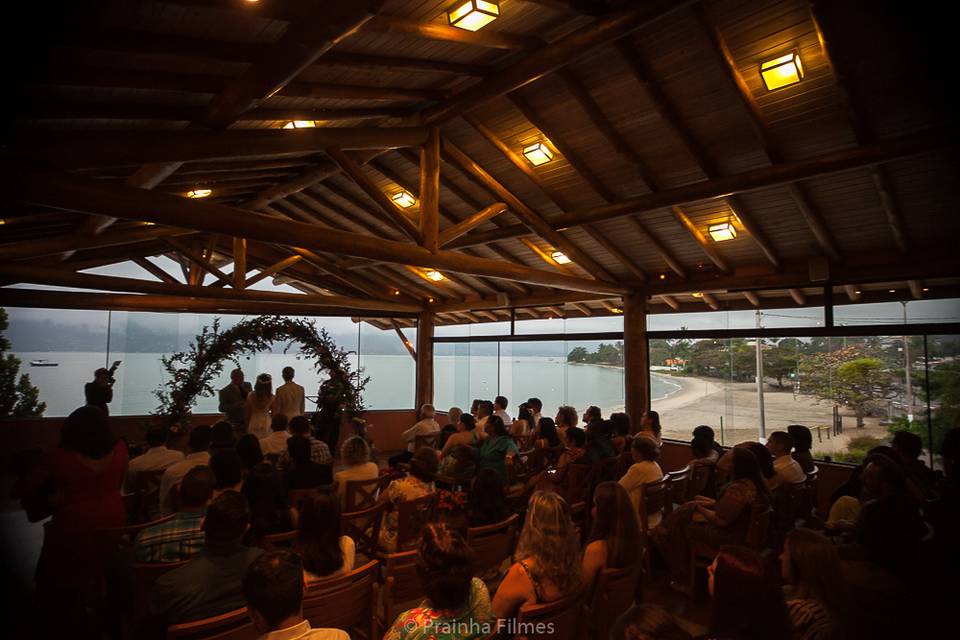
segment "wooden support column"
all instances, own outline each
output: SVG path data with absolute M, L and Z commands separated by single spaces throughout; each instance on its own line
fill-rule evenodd
M 420 313 L 417 328 L 416 365 L 416 407 L 418 408 L 424 404 L 432 404 L 434 396 L 434 368 L 433 355 L 434 313 L 430 311 L 424 311 Z
M 649 356 L 646 335 L 646 293 L 641 290 L 631 290 L 623 297 L 624 325 L 624 377 L 626 413 L 630 416 L 634 431 L 639 427 L 641 414 L 649 408 Z
M 440 137 L 438 128 L 433 126 L 430 130 L 427 141 L 421 149 L 420 160 L 420 182 L 419 186 L 420 202 L 420 234 L 423 239 L 423 246 L 434 254 L 439 250 L 439 186 L 440 164 Z
M 245 289 L 247 265 L 247 240 L 243 238 L 235 238 L 233 240 L 233 255 L 234 259 L 233 282 L 233 288 L 240 290 Z

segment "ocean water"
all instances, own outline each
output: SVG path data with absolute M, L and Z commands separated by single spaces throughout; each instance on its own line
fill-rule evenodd
M 510 412 L 514 413 L 519 402 L 535 395 L 544 401 L 544 415 L 552 415 L 558 405 L 569 404 L 581 410 L 593 403 L 607 412 L 622 409 L 624 401 L 622 368 L 567 363 L 564 358 L 531 356 L 515 357 L 477 356 L 468 357 L 435 356 L 435 403 L 441 411 L 455 405 L 468 409 L 473 398 L 489 398 L 504 394 L 511 401 Z M 111 353 L 107 359 L 103 353 L 67 352 L 20 352 L 21 373 L 27 373 L 40 392 L 40 400 L 47 403 L 46 417 L 64 416 L 84 403 L 83 385 L 92 379 L 94 370 L 121 359 L 111 407 L 111 415 L 146 415 L 159 405 L 154 393 L 166 377 L 161 362 L 162 353 Z M 354 355 L 351 364 L 355 371 L 359 365 L 370 379 L 364 394 L 365 405 L 371 409 L 400 409 L 413 407 L 415 391 L 415 365 L 410 355 L 365 355 L 359 358 Z M 312 363 L 297 358 L 295 354 L 263 353 L 241 360 L 241 367 L 250 382 L 260 373 L 271 373 L 275 385 L 282 383 L 280 372 L 288 364 L 296 369 L 296 381 L 305 387 L 308 395 L 313 395 L 327 375 L 312 371 Z M 653 398 L 665 397 L 677 389 L 676 384 L 653 375 L 651 394 Z M 198 413 L 217 413 L 217 400 L 215 395 L 200 398 L 194 411 Z M 213 385 L 216 389 L 228 384 L 232 363 L 225 363 L 223 372 Z M 59 363 L 57 367 L 32 367 L 29 361 L 43 359 Z

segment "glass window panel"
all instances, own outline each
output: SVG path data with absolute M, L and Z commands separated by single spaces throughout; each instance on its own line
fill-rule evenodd
M 923 323 L 956 322 L 960 321 L 960 299 L 950 299 L 926 300 L 914 300 L 910 301 L 836 305 L 834 309 L 834 322 L 836 326 L 861 326 L 891 324 L 903 324 L 906 318 L 906 323 Z
M 566 358 L 565 343 L 561 341 L 549 341 L 547 342 L 505 342 L 500 344 L 500 395 L 504 395 L 509 401 L 508 413 L 515 418 L 519 404 L 532 397 L 538 397 L 543 403 L 543 415 L 552 417 L 559 406 L 564 403 L 565 378 L 566 374 Z
M 506 336 L 510 335 L 510 321 L 501 321 L 499 322 L 485 322 L 468 325 L 471 336 Z
M 623 340 L 615 340 L 601 341 L 569 341 L 565 343 L 566 355 L 566 390 L 564 403 L 576 407 L 581 414 L 588 406 L 595 405 L 599 407 L 606 418 L 611 412 L 624 410 Z
M 370 378 L 363 395 L 365 406 L 370 409 L 411 409 L 415 403 L 416 365 L 415 361 L 401 341 L 393 328 L 382 330 L 366 322 L 360 322 L 360 364 L 362 375 Z M 411 344 L 416 344 L 416 328 L 404 328 L 403 334 Z
M 470 335 L 471 325 L 467 324 L 456 324 L 454 325 L 444 325 L 436 326 L 434 332 L 434 337 L 466 337 Z
M 695 313 L 673 313 L 651 314 L 647 316 L 648 330 L 655 331 L 746 329 L 757 327 L 757 312 L 753 310 L 737 310 L 733 311 L 699 312 Z M 823 326 L 824 312 L 822 307 L 807 307 L 805 308 L 767 309 L 761 311 L 761 323 L 764 328 L 810 327 Z
M 518 319 L 515 323 L 515 333 L 518 335 L 564 333 L 564 319 L 557 317 L 547 319 L 521 320 Z M 518 317 L 523 317 L 519 314 Z
M 582 317 L 566 318 L 564 324 L 564 333 L 570 333 L 603 332 L 622 332 L 624 328 L 623 315 L 612 315 L 614 316 L 590 317 Z

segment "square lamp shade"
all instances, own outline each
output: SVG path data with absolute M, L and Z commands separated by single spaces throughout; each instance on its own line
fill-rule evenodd
M 724 222 L 722 223 L 709 225 L 708 232 L 712 239 L 716 242 L 720 242 L 735 239 L 737 235 L 736 229 L 731 222 Z
M 477 31 L 499 17 L 500 11 L 498 3 L 486 0 L 458 0 L 447 12 L 449 25 L 471 31 Z
M 315 128 L 315 121 L 291 121 L 284 125 L 283 129 L 298 129 Z
M 437 282 L 443 281 L 446 277 L 438 271 L 434 270 L 430 270 L 425 273 L 426 278 L 432 281 Z
M 416 199 L 408 192 L 404 191 L 400 191 L 391 196 L 391 200 L 397 205 L 403 208 L 410 208 L 416 203 Z
M 553 158 L 553 153 L 546 145 L 541 142 L 537 142 L 537 143 L 524 147 L 522 153 L 534 166 L 539 166 L 551 161 Z
M 194 199 L 199 198 L 204 198 L 212 195 L 212 190 L 208 188 L 194 188 L 186 193 L 186 197 Z
M 556 263 L 561 264 L 569 264 L 571 261 L 569 257 L 560 250 L 552 252 L 551 256 Z
M 760 72 L 766 89 L 771 91 L 799 83 L 805 77 L 799 54 L 795 51 L 761 64 Z

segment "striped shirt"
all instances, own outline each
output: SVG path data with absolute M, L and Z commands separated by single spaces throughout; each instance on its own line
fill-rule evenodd
M 328 444 L 311 436 L 307 436 L 310 441 L 311 445 L 310 461 L 322 465 L 332 465 L 333 461 Z M 288 450 L 284 450 L 281 454 L 276 465 L 277 471 L 283 471 L 285 467 L 289 466 L 291 462 Z
M 171 520 L 143 529 L 138 535 L 135 542 L 134 553 L 136 561 L 142 563 L 163 563 L 187 560 L 193 557 L 204 547 L 204 533 L 201 529 L 201 522 L 204 515 L 203 511 L 188 511 L 186 512 L 177 512 Z

